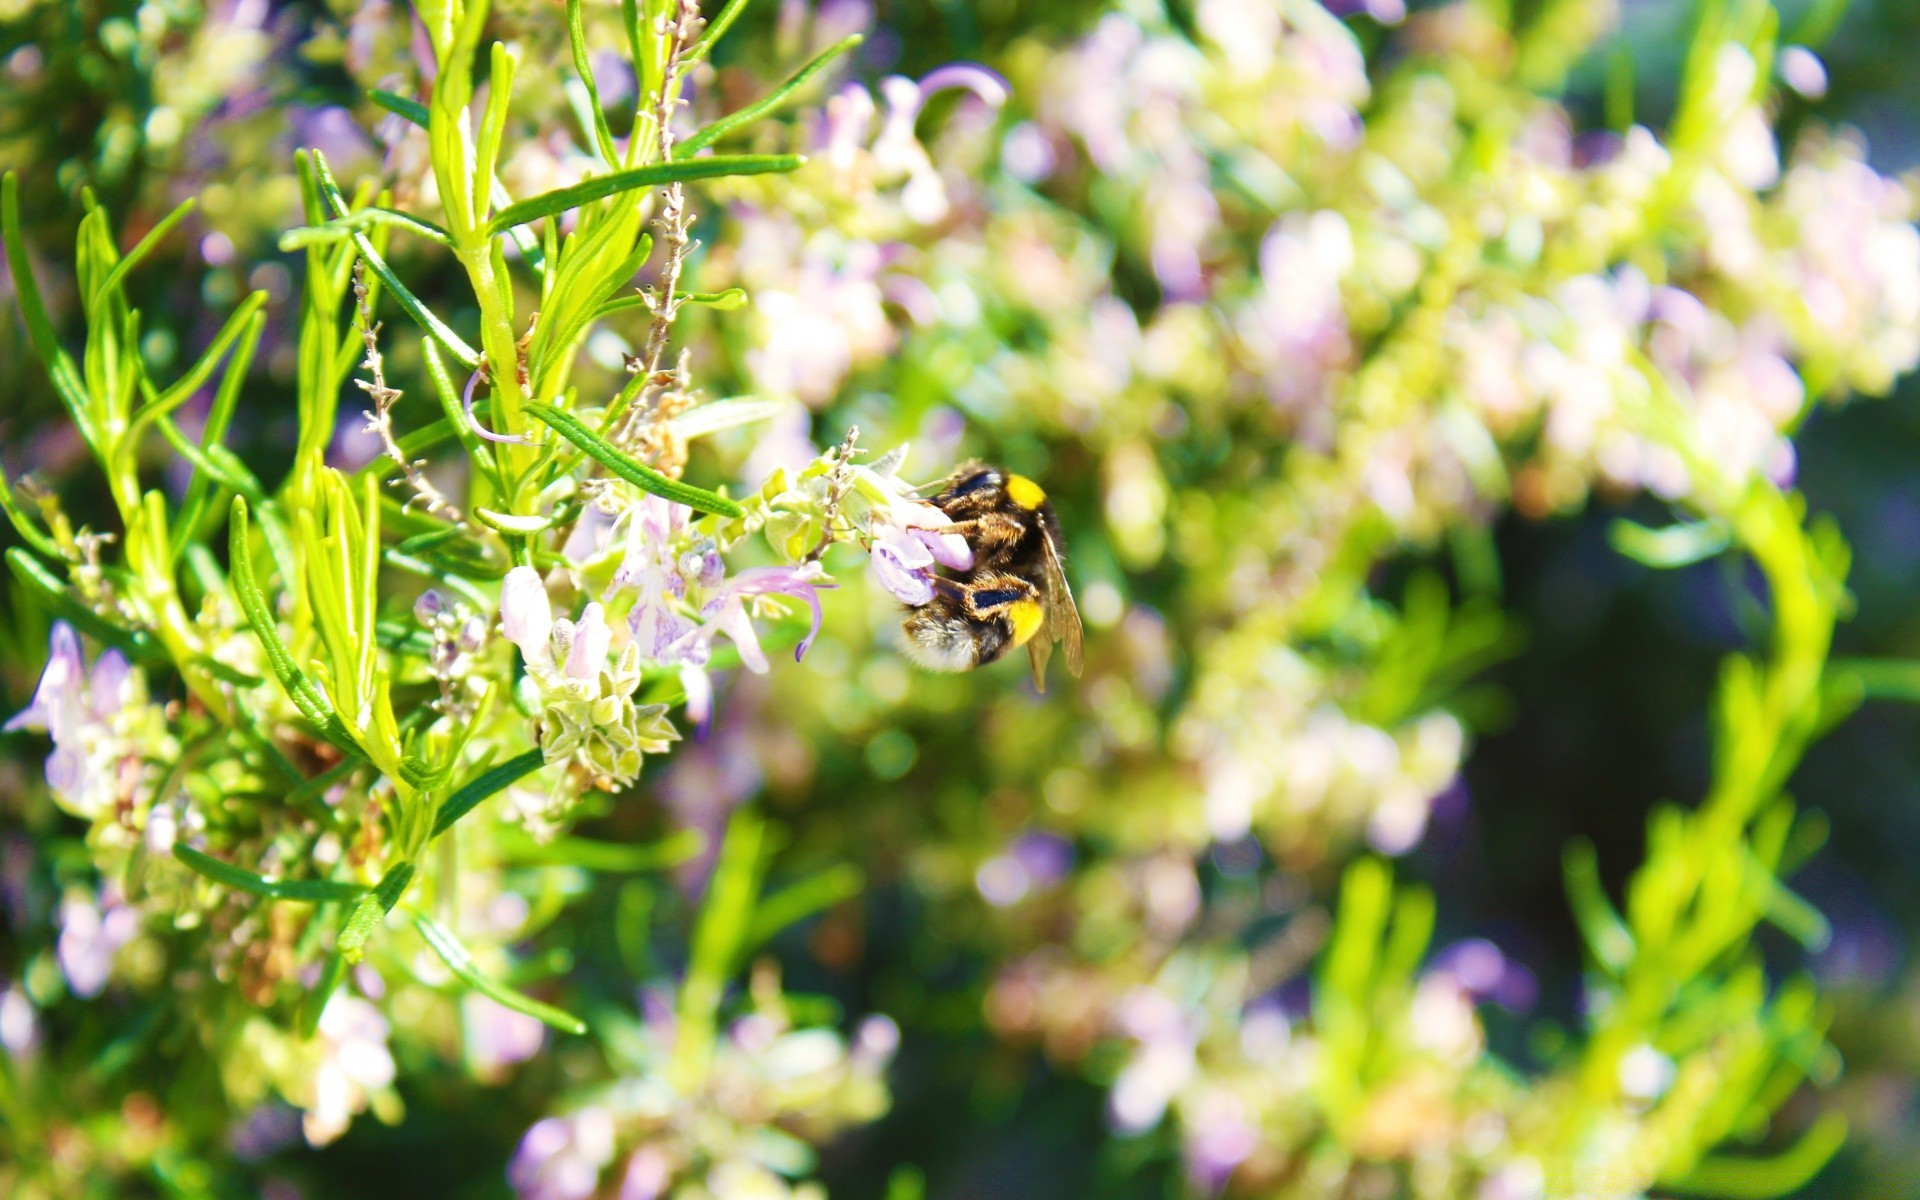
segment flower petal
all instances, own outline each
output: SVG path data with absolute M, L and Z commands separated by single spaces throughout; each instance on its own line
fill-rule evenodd
M 548 643 L 553 623 L 550 603 L 543 582 L 535 569 L 528 566 L 518 566 L 509 571 L 503 584 L 501 604 L 501 625 L 506 638 L 518 647 L 529 662 L 543 662 L 550 658 Z
M 818 633 L 823 619 L 823 612 L 817 591 L 834 587 L 831 583 L 821 582 L 816 568 L 810 566 L 806 568 L 782 567 L 753 568 L 740 572 L 723 590 L 723 594 L 738 597 L 768 594 L 780 594 L 804 601 L 811 608 L 812 622 L 809 631 L 796 648 L 795 659 L 799 661 L 810 647 Z

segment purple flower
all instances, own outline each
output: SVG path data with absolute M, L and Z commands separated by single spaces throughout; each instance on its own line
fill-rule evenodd
M 537 1055 L 545 1043 L 545 1026 L 537 1019 L 511 1010 L 484 996 L 470 993 L 462 998 L 461 1004 L 468 1059 L 475 1073 L 485 1080 L 501 1079 L 507 1068 Z
M 968 90 L 990 106 L 1001 107 L 1011 95 L 1011 87 L 1003 76 L 980 64 L 968 62 L 955 62 L 936 68 L 920 79 L 918 86 L 920 100 L 923 104 L 934 95 L 944 90 L 957 89 Z
M 934 595 L 933 578 L 934 555 L 926 543 L 911 532 L 896 526 L 881 526 L 876 523 L 870 554 L 875 577 L 897 599 L 910 606 L 919 606 L 930 602 Z
M 138 915 L 123 903 L 116 892 L 103 888 L 98 901 L 80 894 L 69 894 L 61 905 L 60 932 L 57 944 L 57 958 L 73 994 L 83 999 L 93 998 L 103 990 L 110 976 L 113 961 L 120 948 L 132 939 L 138 928 Z
M 45 763 L 45 776 L 52 791 L 72 811 L 91 818 L 113 802 L 117 783 L 108 761 L 115 757 L 111 741 L 113 718 L 140 698 L 141 686 L 124 656 L 112 648 L 102 653 L 89 672 L 75 631 L 66 622 L 56 622 L 51 632 L 49 658 L 30 704 L 0 727 L 0 731 L 34 730 L 49 733 L 55 746 Z
M 614 1156 L 616 1132 L 612 1115 L 603 1107 L 589 1107 L 563 1117 L 548 1117 L 532 1125 L 524 1136 L 507 1170 L 508 1181 L 525 1200 L 584 1200 L 596 1191 L 600 1174 Z
M 689 534 L 690 509 L 650 495 L 629 509 L 626 553 L 614 576 L 613 588 L 635 587 L 640 592 L 628 617 L 629 630 L 643 660 L 662 666 L 677 667 L 686 697 L 688 715 L 703 731 L 711 716 L 712 685 L 706 671 L 715 638 L 723 633 L 735 643 L 745 667 L 758 674 L 769 668 L 748 610 L 748 602 L 758 596 L 781 595 L 804 601 L 812 609 L 812 627 L 796 648 L 796 660 L 802 658 L 818 633 L 823 614 L 817 592 L 823 586 L 816 566 L 752 568 L 728 578 L 716 546 L 710 540 Z

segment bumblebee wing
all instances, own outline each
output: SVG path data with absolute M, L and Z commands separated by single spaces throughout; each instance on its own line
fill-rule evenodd
M 1044 629 L 1027 642 L 1036 691 L 1044 693 L 1046 685 L 1046 668 L 1052 652 L 1052 638 L 1049 632 Z
M 1028 642 L 1038 687 L 1044 687 L 1044 669 L 1051 655 L 1053 643 L 1063 642 L 1068 669 L 1077 678 L 1083 671 L 1083 628 L 1071 590 L 1064 573 L 1055 527 L 1043 525 L 1042 552 L 1042 592 L 1046 621 L 1042 634 Z

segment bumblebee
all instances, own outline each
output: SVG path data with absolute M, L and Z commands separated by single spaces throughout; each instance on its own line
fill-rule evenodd
M 910 611 L 903 625 L 908 656 L 921 666 L 940 671 L 963 671 L 997 660 L 1012 647 L 1027 647 L 1037 689 L 1044 691 L 1046 668 L 1056 642 L 1063 644 L 1068 670 L 1077 677 L 1083 669 L 1083 627 L 1063 569 L 1063 545 L 1058 520 L 1044 490 L 1029 478 L 971 462 L 950 475 L 930 501 L 955 523 L 943 531 L 963 535 L 973 553 L 973 567 L 954 578 L 936 578 L 933 599 Z

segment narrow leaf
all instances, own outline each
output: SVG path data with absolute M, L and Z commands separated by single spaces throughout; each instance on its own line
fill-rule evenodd
M 760 902 L 754 913 L 742 946 L 742 953 L 746 953 L 774 937 L 787 927 L 816 913 L 859 895 L 864 885 L 864 877 L 859 868 L 850 864 L 840 864 L 771 895 Z
M 1731 542 L 1731 532 L 1725 522 L 1715 519 L 1674 525 L 1655 530 L 1621 518 L 1608 526 L 1608 542 L 1617 552 L 1646 566 L 1662 569 L 1684 567 L 1712 557 L 1727 549 Z
M 617 448 L 569 414 L 537 402 L 525 404 L 525 411 L 553 429 L 615 474 L 637 487 L 699 511 L 732 518 L 743 516 L 743 511 L 737 503 L 718 494 L 673 480 Z
M 189 197 L 152 227 L 133 249 L 119 259 L 97 286 L 93 296 L 86 298 L 90 310 L 93 303 L 103 296 L 110 294 L 123 282 L 127 275 L 145 259 L 166 235 L 186 217 L 197 204 L 197 200 Z
M 413 913 L 412 918 L 422 937 L 455 976 L 472 989 L 507 1008 L 535 1018 L 562 1032 L 578 1035 L 588 1031 L 585 1022 L 562 1010 L 533 999 L 493 979 L 482 972 L 464 947 L 451 932 L 425 914 Z
M 597 83 L 587 49 L 583 24 L 581 0 L 567 0 L 566 6 L 569 41 L 575 71 L 585 89 L 590 113 L 590 131 L 605 162 L 610 166 L 619 161 L 616 147 L 608 126 Z
M 810 61 L 786 82 L 762 99 L 713 122 L 673 148 L 677 159 L 690 158 L 701 149 L 745 126 L 781 110 L 797 100 L 801 88 L 839 56 L 865 40 L 861 34 L 854 34 L 833 45 Z
M 749 297 L 744 289 L 736 287 L 717 292 L 675 292 L 675 298 L 677 302 L 708 305 L 722 311 L 734 311 L 745 306 Z M 650 308 L 650 297 L 643 294 L 634 294 L 606 301 L 593 312 L 593 318 L 598 319 L 627 310 Z
M 353 232 L 366 230 L 380 225 L 401 229 L 443 246 L 452 246 L 451 237 L 445 230 L 430 221 L 387 207 L 375 206 L 360 210 L 317 226 L 303 226 L 290 230 L 280 237 L 278 244 L 281 251 L 293 251 L 313 245 L 325 245 L 348 239 Z
M 20 224 L 17 179 L 11 170 L 0 179 L 0 229 L 19 307 L 29 335 L 29 340 L 55 388 L 89 446 L 98 444 L 89 406 L 89 394 L 70 355 L 61 347 L 34 277 Z
M 1617 976 L 1631 960 L 1634 952 L 1634 941 L 1631 933 L 1606 895 L 1600 877 L 1597 856 L 1591 843 L 1576 840 L 1567 846 L 1563 856 L 1563 866 L 1569 902 L 1584 940 L 1600 966 Z
M 313 903 L 340 901 L 356 902 L 370 893 L 364 887 L 330 880 L 271 880 L 177 842 L 172 851 L 178 860 L 197 873 L 219 884 L 269 899 Z
M 741 156 L 712 156 L 691 160 L 659 163 L 588 178 L 574 185 L 516 203 L 496 215 L 489 224 L 489 232 L 497 235 L 517 226 L 570 211 L 582 205 L 631 190 L 707 178 L 793 171 L 806 160 L 795 155 L 745 155 Z
M 370 89 L 367 95 L 375 104 L 423 129 L 429 128 L 430 114 L 426 106 L 418 102 L 391 92 L 380 89 Z
M 480 355 L 430 311 L 397 277 L 363 232 L 354 229 L 350 235 L 354 245 L 371 270 L 413 320 L 459 361 L 471 370 L 479 367 Z M 351 212 L 350 206 L 334 180 L 323 155 L 315 149 L 312 159 L 322 191 L 338 217 L 348 217 Z
M 336 952 L 350 964 L 358 963 L 362 957 L 365 944 L 372 932 L 398 902 L 414 875 L 414 865 L 404 861 L 390 869 L 373 891 L 363 894 L 344 922 L 336 943 Z
M 61 559 L 63 555 L 59 545 L 48 535 L 40 531 L 20 506 L 15 495 L 13 484 L 0 472 L 0 508 L 20 537 L 36 550 L 50 558 Z
M 726 32 L 748 5 L 749 0 L 729 0 L 725 7 L 707 26 L 700 40 L 691 48 L 686 57 L 689 64 L 697 62 L 710 54 L 713 46 Z
M 135 657 L 150 661 L 166 661 L 166 652 L 146 631 L 122 628 L 101 617 L 72 594 L 71 590 L 31 553 L 20 547 L 11 547 L 5 553 L 7 564 L 15 576 L 53 615 L 69 622 L 80 632 Z
M 281 639 L 270 607 L 255 578 L 250 557 L 248 508 L 243 497 L 235 496 L 230 511 L 230 566 L 232 587 L 283 689 L 302 714 L 321 729 L 330 742 L 357 757 L 363 753 L 323 693 L 294 661 L 290 651 Z
M 438 837 L 484 800 L 545 764 L 543 752 L 536 748 L 489 769 L 462 786 L 443 802 L 437 812 L 432 835 Z
M 1769 1200 L 1798 1192 L 1822 1170 L 1846 1142 L 1848 1123 L 1843 1113 L 1830 1112 L 1819 1118 L 1793 1146 L 1773 1157 L 1708 1156 L 1680 1177 L 1660 1179 L 1661 1188 L 1691 1194 L 1738 1200 Z

